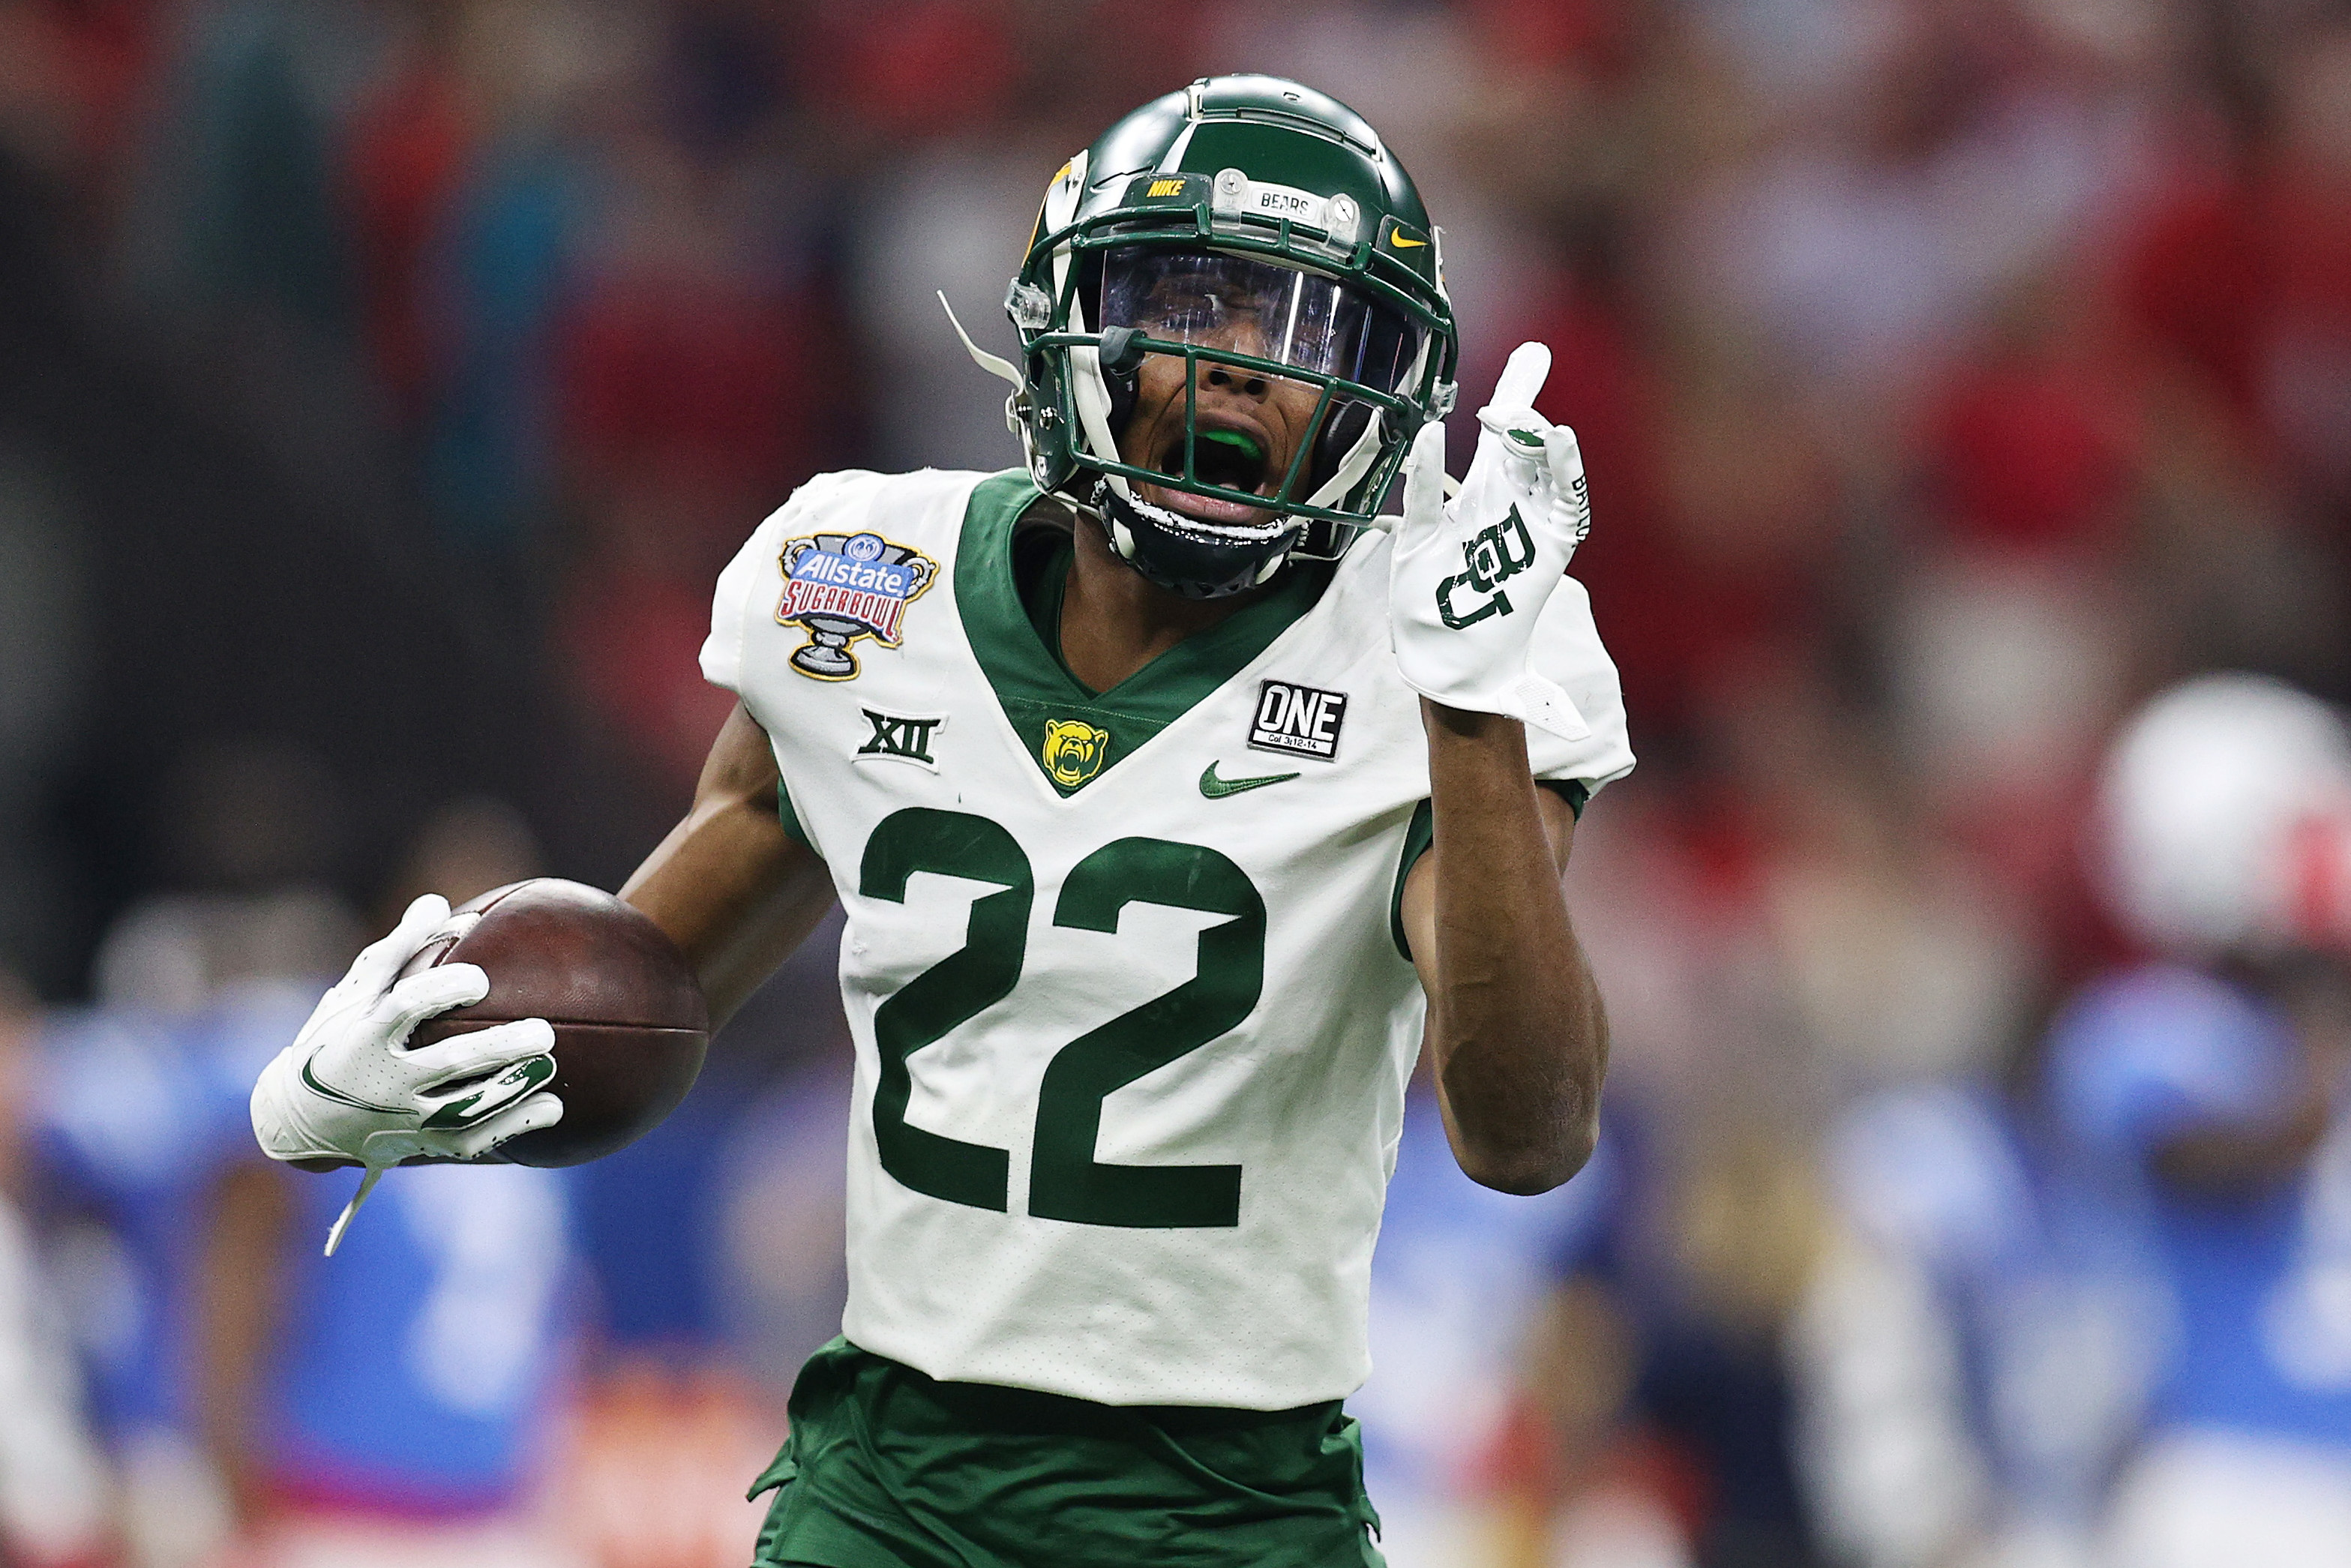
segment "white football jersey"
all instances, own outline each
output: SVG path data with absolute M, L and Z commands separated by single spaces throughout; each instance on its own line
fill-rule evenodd
M 1328 577 L 1306 571 L 1100 696 L 1079 687 L 1034 629 L 1013 579 L 1013 529 L 1061 522 L 1020 473 L 822 476 L 763 524 L 720 579 L 704 671 L 739 696 L 774 741 L 789 821 L 830 865 L 847 915 L 841 982 L 856 1050 L 848 1193 L 849 1339 L 938 1378 L 1018 1386 L 1102 1402 L 1282 1409 L 1343 1396 L 1365 1379 L 1368 1272 L 1425 1004 L 1395 921 L 1399 873 L 1430 789 L 1418 701 L 1396 673 L 1387 630 L 1388 538 L 1366 533 Z M 1592 733 L 1575 743 L 1529 732 L 1536 774 L 1593 789 L 1631 768 L 1618 686 L 1579 584 L 1568 580 L 1544 609 L 1536 658 L 1573 697 Z

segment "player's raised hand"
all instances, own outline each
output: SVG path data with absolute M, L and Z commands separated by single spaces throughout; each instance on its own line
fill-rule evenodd
M 1478 413 L 1482 434 L 1457 497 L 1445 500 L 1444 432 L 1436 421 L 1423 427 L 1406 461 L 1404 517 L 1395 529 L 1391 577 L 1391 636 L 1402 674 L 1417 692 L 1448 706 L 1507 715 L 1573 740 L 1591 733 L 1569 696 L 1556 683 L 1529 667 L 1528 652 L 1541 611 L 1588 530 L 1591 515 L 1580 452 L 1573 431 L 1544 420 L 1532 406 L 1550 369 L 1550 350 L 1530 342 L 1515 350 L 1499 381 L 1493 401 Z
M 329 1239 L 329 1253 L 382 1171 L 413 1156 L 476 1159 L 515 1135 L 555 1124 L 562 1115 L 561 1102 L 542 1087 L 555 1074 L 553 1028 L 538 1018 L 502 1023 L 410 1051 L 405 1043 L 418 1025 L 441 1012 L 481 1000 L 488 992 L 488 977 L 477 965 L 443 964 L 401 978 L 400 971 L 412 957 L 439 937 L 457 936 L 479 915 L 452 915 L 446 900 L 430 894 L 413 903 L 393 931 L 360 953 L 343 979 L 327 992 L 294 1041 L 264 1070 L 250 1100 L 253 1125 L 262 1150 L 275 1160 L 351 1160 L 368 1168 L 362 1186 Z

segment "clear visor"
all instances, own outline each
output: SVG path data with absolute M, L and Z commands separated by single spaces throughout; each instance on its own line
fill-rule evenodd
M 1383 392 L 1395 392 L 1412 367 L 1422 336 L 1399 311 L 1379 305 L 1336 279 L 1280 265 L 1219 253 L 1134 246 L 1112 249 L 1104 256 L 1101 304 L 1102 328 L 1134 328 L 1154 340 L 1225 350 L 1353 382 Z

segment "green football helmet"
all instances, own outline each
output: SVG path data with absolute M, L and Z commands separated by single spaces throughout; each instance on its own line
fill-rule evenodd
M 1037 485 L 1102 519 L 1115 551 L 1150 580 L 1190 598 L 1217 597 L 1269 580 L 1289 559 L 1336 559 L 1380 507 L 1418 428 L 1451 407 L 1458 345 L 1442 276 L 1441 241 L 1408 174 L 1366 120 L 1335 99 L 1279 78 L 1231 76 L 1202 79 L 1129 113 L 1054 176 L 1006 308 L 1021 338 L 1024 361 L 1008 410 Z M 1249 421 L 1201 409 L 1203 386 L 1243 387 L 1260 400 L 1277 379 L 1317 399 L 1285 465 Z M 1119 445 L 1151 356 L 1182 361 L 1181 438 L 1164 422 L 1163 451 L 1123 455 Z M 1137 494 L 1143 485 L 1195 500 L 1165 507 Z

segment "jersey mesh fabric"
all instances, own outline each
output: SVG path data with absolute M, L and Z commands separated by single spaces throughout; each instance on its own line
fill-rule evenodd
M 1415 809 L 1430 792 L 1418 701 L 1396 674 L 1386 627 L 1387 539 L 1369 535 L 1330 571 L 1293 579 L 1104 694 L 1080 687 L 1040 635 L 1014 580 L 1012 530 L 1037 497 L 1021 475 L 910 474 L 814 480 L 761 528 L 722 577 L 704 667 L 768 730 L 799 829 L 830 866 L 847 916 L 841 984 L 858 1060 L 851 1113 L 848 1337 L 858 1345 L 941 1379 L 1034 1389 L 1101 1403 L 1285 1410 L 1343 1396 L 1365 1377 L 1369 1261 L 1424 1013 L 1418 981 L 1390 932 L 1394 890 Z M 778 564 L 796 540 L 860 540 L 855 549 L 933 563 L 928 587 L 905 605 L 895 640 L 853 639 L 853 673 L 814 679 L 792 660 L 810 641 Z M 1536 636 L 1537 656 L 1593 725 L 1585 741 L 1529 737 L 1537 776 L 1593 789 L 1630 768 L 1615 677 L 1573 580 L 1552 594 Z M 1344 704 L 1329 757 L 1280 754 L 1252 743 L 1269 682 Z

